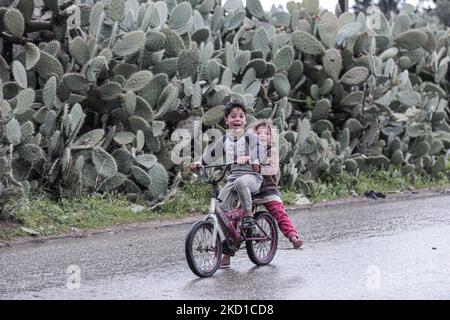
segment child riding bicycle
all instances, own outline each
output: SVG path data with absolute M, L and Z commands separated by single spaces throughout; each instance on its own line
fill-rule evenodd
M 264 180 L 261 186 L 259 194 L 253 198 L 253 204 L 263 204 L 277 222 L 279 229 L 283 234 L 293 245 L 294 249 L 298 249 L 304 244 L 303 240 L 299 239 L 297 231 L 292 222 L 287 214 L 277 186 L 278 182 L 279 166 L 278 150 L 273 142 L 273 133 L 270 120 L 262 120 L 252 124 L 252 128 L 257 135 L 259 140 L 266 150 L 266 163 L 270 164 L 267 166 L 262 166 L 260 170 Z M 230 263 L 230 255 L 224 254 L 222 258 L 220 266 L 223 268 L 229 267 Z
M 220 204 L 219 206 L 222 211 L 231 211 L 236 200 L 239 199 L 244 212 L 242 228 L 251 228 L 254 224 L 252 209 L 252 201 L 251 194 L 257 192 L 260 188 L 263 179 L 260 173 L 254 171 L 253 165 L 260 163 L 260 151 L 261 147 L 256 135 L 249 131 L 245 132 L 246 118 L 246 108 L 241 102 L 233 101 L 226 105 L 224 112 L 224 119 L 225 123 L 228 128 L 226 135 L 221 139 L 219 139 L 209 148 L 203 154 L 201 162 L 193 162 L 190 169 L 196 173 L 200 164 L 211 164 L 224 155 L 227 160 L 232 160 L 234 164 L 231 167 L 230 172 L 227 178 L 227 182 L 220 192 L 218 197 Z

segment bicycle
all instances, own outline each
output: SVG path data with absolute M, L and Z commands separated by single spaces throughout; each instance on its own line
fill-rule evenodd
M 240 248 L 243 242 L 245 242 L 247 254 L 251 261 L 258 266 L 269 264 L 273 259 L 276 253 L 278 241 L 278 230 L 275 222 L 272 216 L 266 210 L 260 211 L 256 210 L 258 206 L 254 204 L 252 209 L 254 214 L 255 223 L 253 227 L 249 229 L 241 228 L 242 220 L 244 216 L 244 211 L 241 207 L 224 213 L 217 204 L 219 192 L 218 184 L 223 179 L 231 164 L 199 166 L 201 178 L 206 183 L 212 184 L 213 188 L 208 215 L 202 220 L 198 221 L 193 224 L 188 232 L 185 242 L 185 251 L 187 262 L 193 273 L 200 277 L 208 277 L 213 275 L 219 267 L 221 259 L 222 253 L 233 256 Z M 217 168 L 220 167 L 225 168 L 218 179 L 211 178 L 206 171 L 207 168 Z

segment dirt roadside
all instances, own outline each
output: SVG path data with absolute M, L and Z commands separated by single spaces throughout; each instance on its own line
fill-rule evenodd
M 203 218 L 205 214 L 194 214 L 187 217 L 176 219 L 176 218 L 156 220 L 147 222 L 123 224 L 105 228 L 82 230 L 84 231 L 77 230 L 73 232 L 50 236 L 43 236 L 35 237 L 31 236 L 21 237 L 8 241 L 0 241 L 0 248 L 10 247 L 30 243 L 42 243 L 49 240 L 72 238 L 79 238 L 90 237 L 99 234 L 129 232 L 145 229 L 156 229 L 175 225 L 190 224 Z M 392 201 L 401 201 L 403 200 L 442 196 L 450 194 L 450 187 L 444 188 L 432 188 L 420 189 L 408 191 L 391 193 L 387 193 L 384 198 L 380 197 L 376 199 L 365 196 L 358 196 L 334 200 L 330 200 L 308 205 L 296 205 L 286 206 L 287 211 L 306 210 L 313 210 L 317 208 L 335 207 L 358 204 L 374 204 Z

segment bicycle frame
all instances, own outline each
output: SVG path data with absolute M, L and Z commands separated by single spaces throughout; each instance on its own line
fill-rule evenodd
M 233 223 L 236 220 L 241 220 L 244 213 L 242 208 L 238 208 L 230 211 L 224 212 L 217 205 L 219 192 L 218 187 L 218 182 L 223 179 L 224 175 L 230 164 L 225 165 L 218 165 L 206 166 L 202 168 L 219 167 L 227 166 L 220 178 L 216 180 L 208 179 L 206 174 L 203 170 L 203 178 L 213 185 L 213 190 L 210 202 L 209 210 L 208 214 L 205 218 L 205 220 L 213 223 L 212 248 L 215 244 L 215 240 L 218 234 L 221 241 L 226 238 L 225 233 L 227 231 L 236 244 L 244 241 L 251 241 L 264 240 L 267 236 L 266 232 L 258 225 L 259 230 L 263 233 L 263 237 L 248 237 L 244 235 L 242 237 Z
M 217 203 L 219 194 L 218 183 L 223 178 L 224 174 L 223 173 L 221 178 L 217 180 L 208 179 L 208 182 L 213 185 L 213 189 L 210 202 L 208 214 L 204 220 L 212 222 L 213 226 L 212 246 L 214 246 L 217 234 L 219 234 L 220 241 L 226 239 L 225 233 L 229 234 L 236 244 L 243 241 L 260 240 L 264 240 L 267 235 L 265 231 L 258 225 L 257 226 L 264 235 L 261 237 L 247 237 L 245 234 L 241 236 L 241 232 L 238 231 L 237 227 L 239 222 L 234 226 L 233 222 L 237 220 L 241 221 L 244 215 L 244 212 L 242 208 L 238 208 L 230 211 L 224 212 L 219 208 Z M 212 167 L 220 167 L 218 166 L 208 166 L 205 168 Z M 256 206 L 254 206 L 253 211 L 256 211 Z
M 243 210 L 240 208 L 225 212 L 217 211 L 217 209 L 215 213 L 211 213 L 204 219 L 212 222 L 214 226 L 213 231 L 213 240 L 219 232 L 219 238 L 222 240 L 226 238 L 224 234 L 224 230 L 220 229 L 220 220 L 224 226 L 226 232 L 228 232 L 235 243 L 237 244 L 243 241 L 251 241 L 266 240 L 268 235 L 257 223 L 256 226 L 262 234 L 258 237 L 252 236 L 247 236 L 238 232 L 233 223 L 233 220 L 238 220 L 242 219 L 243 215 Z M 218 231 L 222 231 L 222 234 Z
M 242 225 L 245 212 L 242 208 L 231 210 L 224 212 L 219 204 L 219 190 L 218 183 L 225 177 L 226 170 L 223 171 L 218 180 L 216 176 L 208 177 L 208 172 L 204 169 L 210 167 L 225 167 L 230 165 L 200 166 L 201 170 L 200 172 L 204 182 L 213 185 L 213 191 L 211 197 L 208 214 L 203 221 L 198 221 L 192 225 L 187 235 L 185 243 L 185 252 L 188 265 L 192 272 L 200 277 L 208 277 L 213 275 L 217 270 L 224 255 L 233 256 L 240 248 L 244 242 L 248 257 L 255 265 L 260 266 L 269 264 L 274 257 L 277 249 L 278 237 L 277 227 L 272 216 L 266 210 L 257 212 L 257 205 L 253 202 L 252 209 L 255 220 L 254 226 L 245 229 Z M 191 166 L 194 171 L 200 167 Z M 212 239 L 208 239 L 211 233 Z
M 218 194 L 217 185 L 213 185 L 214 188 L 210 203 L 209 212 L 205 219 L 205 220 L 213 223 L 213 229 L 212 246 L 216 245 L 215 244 L 215 240 L 218 233 L 220 240 L 225 240 L 225 231 L 229 232 L 233 239 L 236 241 L 240 238 L 239 234 L 232 224 L 232 222 L 228 218 L 225 213 L 220 210 L 217 205 L 218 199 Z M 225 226 L 224 231 L 220 226 L 220 221 Z

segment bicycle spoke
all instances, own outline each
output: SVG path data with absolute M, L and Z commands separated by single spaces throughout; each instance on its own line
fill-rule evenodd
M 217 247 L 211 246 L 212 240 L 212 230 L 206 228 L 202 228 L 198 230 L 193 239 L 194 257 L 194 261 L 198 268 L 204 272 L 208 272 L 213 269 L 216 262 L 216 257 L 217 253 L 216 248 Z
M 263 260 L 267 258 L 271 250 L 272 244 L 272 233 L 271 224 L 264 218 L 257 221 L 258 234 L 255 236 L 265 238 L 264 240 L 258 240 L 253 242 L 255 253 L 258 257 Z

